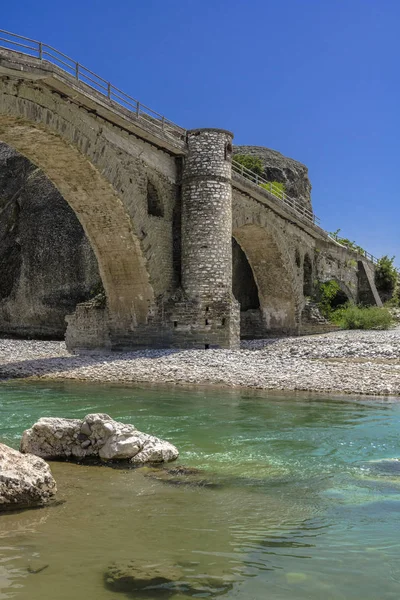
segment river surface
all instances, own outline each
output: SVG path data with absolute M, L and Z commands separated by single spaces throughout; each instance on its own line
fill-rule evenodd
M 22 431 L 42 416 L 82 417 L 91 412 L 102 412 L 173 442 L 181 451 L 179 464 L 200 468 L 203 473 L 190 483 L 177 477 L 165 482 L 146 469 L 130 470 L 52 462 L 51 466 L 58 485 L 58 506 L 0 515 L 0 598 L 39 600 L 114 600 L 128 598 L 220 598 L 244 600 L 370 600 L 400 599 L 400 464 L 380 461 L 400 456 L 400 404 L 392 400 L 337 398 L 229 390 L 136 387 L 66 383 L 35 383 L 7 382 L 0 385 L 0 441 L 17 448 Z M 155 565 L 166 572 L 180 573 L 180 583 L 138 591 L 115 591 L 106 573 L 112 563 L 123 569 L 128 562 L 147 572 Z

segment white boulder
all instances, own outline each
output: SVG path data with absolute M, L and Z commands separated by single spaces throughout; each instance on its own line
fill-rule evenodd
M 36 456 L 22 454 L 19 452 L 3 444 L 0 444 L 0 511 L 20 509 L 39 506 L 47 504 L 53 497 L 57 491 L 56 484 L 49 467 L 43 459 Z
M 98 457 L 105 461 L 126 460 L 136 464 L 167 462 L 175 460 L 180 454 L 175 446 L 166 441 L 139 431 L 133 426 L 114 421 L 108 414 L 89 414 L 83 420 L 56 418 L 42 418 L 29 429 L 23 433 L 20 449 L 22 453 L 29 453 L 48 459 L 61 459 L 70 458 L 81 459 L 93 457 Z

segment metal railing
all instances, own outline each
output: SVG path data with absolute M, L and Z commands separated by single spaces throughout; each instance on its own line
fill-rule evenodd
M 299 200 L 289 197 L 283 190 L 281 185 L 276 182 L 270 182 L 258 174 L 238 162 L 232 160 L 232 170 L 248 180 L 266 190 L 276 198 L 291 208 L 297 213 L 305 218 L 309 221 L 319 226 L 320 220 L 311 210 L 306 208 Z M 372 262 L 373 264 L 377 264 L 379 259 L 362 248 L 356 248 L 349 244 L 344 244 L 326 231 L 322 230 L 327 234 L 329 238 L 333 240 L 338 244 L 348 249 Z M 398 274 L 400 277 L 400 268 L 395 267 Z
M 338 240 L 335 236 L 328 233 L 328 237 L 336 242 L 336 243 L 345 248 L 352 251 L 358 255 L 364 257 L 375 265 L 379 263 L 379 259 L 370 253 L 360 247 L 355 248 L 350 244 L 343 243 L 343 242 Z M 400 277 L 400 268 L 394 267 L 398 274 Z
M 276 198 L 296 212 L 299 216 L 304 218 L 314 224 L 319 225 L 320 221 L 316 215 L 300 201 L 291 197 L 286 194 L 280 185 L 275 182 L 271 182 L 233 159 L 232 164 L 232 170 L 239 175 L 257 185 L 271 194 Z
M 177 125 L 160 114 L 141 103 L 76 61 L 47 44 L 0 29 L 0 48 L 25 54 L 56 66 L 76 80 L 83 83 L 106 98 L 112 104 L 116 104 L 128 110 L 133 118 L 144 121 L 158 128 L 164 134 L 184 141 L 186 137 L 186 130 Z

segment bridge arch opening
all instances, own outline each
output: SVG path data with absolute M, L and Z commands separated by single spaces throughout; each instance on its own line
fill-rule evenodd
M 25 158 L 5 144 L 0 145 L 0 334 L 41 339 L 64 339 L 67 324 L 64 318 L 75 311 L 76 305 L 89 300 L 103 289 L 95 255 L 75 214 L 43 172 Z
M 257 287 L 257 296 L 259 307 L 241 311 L 241 337 L 248 338 L 261 338 L 267 336 L 295 333 L 297 325 L 296 321 L 298 302 L 294 281 L 288 261 L 280 247 L 279 242 L 273 230 L 254 224 L 245 224 L 233 229 L 233 237 L 243 252 L 251 269 L 254 283 Z M 247 288 L 248 294 L 252 288 L 249 284 Z M 252 298 L 255 299 L 254 290 Z M 240 274 L 236 274 L 237 279 Z
M 257 285 L 250 265 L 244 252 L 236 240 L 232 237 L 232 288 L 234 296 L 239 303 L 242 312 L 250 310 L 257 310 L 260 308 L 260 304 Z
M 350 301 L 350 295 L 346 293 L 343 284 L 334 280 L 338 283 L 339 287 L 335 294 L 331 299 L 330 301 L 330 305 L 332 309 L 336 309 Z
M 96 257 L 107 301 L 107 307 L 104 313 L 103 328 L 110 333 L 110 347 L 114 340 L 133 332 L 138 325 L 145 325 L 154 306 L 154 295 L 139 240 L 134 231 L 131 219 L 122 201 L 111 184 L 96 165 L 96 148 L 89 144 L 77 124 L 75 131 L 57 115 L 31 101 L 4 95 L 0 85 L 0 140 L 18 152 L 43 171 L 75 213 L 88 239 Z

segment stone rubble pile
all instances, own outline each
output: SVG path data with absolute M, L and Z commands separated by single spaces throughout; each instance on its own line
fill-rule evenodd
M 132 425 L 114 421 L 108 414 L 88 414 L 83 420 L 59 418 L 42 418 L 29 429 L 23 432 L 20 448 L 21 452 L 33 454 L 49 460 L 66 459 L 70 458 L 80 460 L 87 458 L 99 458 L 106 461 L 127 460 L 134 464 L 169 462 L 178 458 L 179 454 L 175 446 L 166 441 L 139 431 Z
M 69 355 L 62 342 L 37 342 L 17 340 L 0 340 L 0 378 L 27 377 L 31 376 L 54 379 L 68 379 L 109 382 L 121 381 L 132 382 L 195 384 L 211 384 L 282 390 L 297 390 L 340 393 L 400 396 L 400 327 L 384 331 L 341 331 L 311 336 L 249 341 L 243 342 L 241 350 L 146 350 L 91 356 Z

